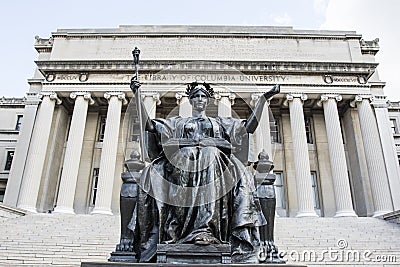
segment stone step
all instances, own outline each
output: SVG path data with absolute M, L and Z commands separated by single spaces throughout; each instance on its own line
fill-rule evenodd
M 91 215 L 35 214 L 30 214 L 21 217 L 9 218 L 0 221 L 0 266 L 6 265 L 17 266 L 42 266 L 46 265 L 65 266 L 80 266 L 81 262 L 106 262 L 119 239 L 119 216 Z M 400 264 L 400 225 L 373 218 L 277 218 L 275 236 L 276 242 L 288 263 L 299 264 L 306 264 L 310 266 L 332 265 L 336 266 L 347 265 L 394 266 Z

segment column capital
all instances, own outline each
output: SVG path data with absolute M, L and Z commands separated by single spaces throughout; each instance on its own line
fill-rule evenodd
M 156 105 L 160 105 L 161 103 L 160 97 L 160 93 L 156 92 L 142 92 L 142 96 L 143 98 L 148 97 L 152 97 L 156 103 Z
M 322 94 L 321 97 L 320 101 L 317 102 L 317 105 L 321 107 L 323 104 L 323 102 L 325 102 L 329 100 L 329 99 L 333 99 L 337 102 L 338 102 L 342 100 L 342 96 L 338 94 Z
M 89 101 L 89 104 L 92 105 L 96 102 L 91 98 L 91 96 L 90 92 L 78 91 L 77 92 L 73 92 L 70 94 L 70 98 L 72 99 L 76 99 L 78 95 L 79 96 L 83 96 L 84 99 Z
M 120 100 L 122 100 L 124 105 L 126 105 L 128 102 L 125 97 L 125 93 L 121 92 L 107 92 L 104 94 L 104 98 L 108 100 L 112 99 L 110 98 L 114 96 L 116 97 Z
M 227 92 L 218 92 L 214 94 L 214 99 L 215 97 L 216 102 L 221 101 L 222 97 L 228 97 L 231 103 L 231 105 L 234 105 L 234 101 L 236 97 L 237 96 L 233 93 Z
M 382 95 L 378 95 L 380 96 L 374 96 L 372 100 L 372 104 L 374 108 L 388 108 L 389 106 L 389 104 L 386 96 Z
M 177 98 L 177 104 L 179 105 L 181 102 L 183 97 L 188 97 L 186 93 L 182 92 L 177 92 L 175 95 L 176 100 Z
M 255 93 L 251 94 L 251 96 L 250 105 L 254 107 L 257 103 L 260 98 L 263 94 L 264 93 Z M 267 102 L 269 106 L 270 103 L 270 99 L 269 98 L 266 102 Z
M 284 101 L 284 105 L 287 106 L 289 101 L 293 101 L 295 97 L 296 98 L 300 98 L 300 100 L 304 101 L 308 99 L 308 95 L 303 93 L 288 93 L 286 96 L 286 100 Z
M 54 92 L 41 92 L 39 95 L 40 98 L 47 97 L 48 97 L 52 100 L 55 100 L 57 105 L 60 105 L 62 102 L 62 100 L 58 98 L 57 94 Z
M 356 104 L 361 102 L 365 99 L 369 100 L 370 102 L 373 101 L 374 97 L 372 95 L 368 94 L 359 94 L 361 95 L 356 95 L 353 101 L 349 103 L 351 107 L 356 107 Z

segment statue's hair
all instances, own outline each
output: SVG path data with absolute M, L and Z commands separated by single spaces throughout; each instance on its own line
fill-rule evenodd
M 204 82 L 202 83 L 204 84 L 199 84 L 199 83 L 195 81 L 187 85 L 186 93 L 189 97 L 190 98 L 193 93 L 195 88 L 200 85 L 204 87 L 204 89 L 202 90 L 208 97 L 212 97 L 214 95 L 214 91 L 212 87 L 208 83 Z

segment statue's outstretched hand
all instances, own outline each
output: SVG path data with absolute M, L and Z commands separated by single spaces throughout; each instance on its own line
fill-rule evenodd
M 274 85 L 272 89 L 264 93 L 263 95 L 267 100 L 273 96 L 279 93 L 280 93 L 280 86 L 281 85 L 277 84 L 275 85 Z
M 133 93 L 136 94 L 141 85 L 139 81 L 136 78 L 136 76 L 131 79 L 130 87 Z

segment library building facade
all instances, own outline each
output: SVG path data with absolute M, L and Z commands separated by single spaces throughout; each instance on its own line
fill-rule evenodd
M 353 31 L 296 30 L 290 27 L 234 26 L 127 26 L 108 29 L 59 29 L 48 38 L 36 37 L 35 48 L 38 53 L 35 73 L 28 81 L 30 88 L 25 98 L 0 98 L 1 125 L 0 134 L 0 189 L 4 204 L 33 212 L 54 212 L 74 214 L 119 214 L 119 199 L 125 162 L 134 150 L 140 151 L 140 133 L 133 94 L 128 86 L 135 73 L 132 51 L 136 46 L 141 50 L 138 70 L 144 104 L 150 118 L 166 118 L 172 116 L 190 116 L 192 111 L 185 91 L 187 84 L 195 81 L 210 83 L 216 93 L 207 109 L 207 115 L 247 119 L 262 93 L 279 83 L 281 91 L 268 101 L 256 132 L 250 136 L 249 162 L 255 162 L 260 151 L 265 150 L 273 162 L 276 176 L 277 214 L 281 217 L 342 217 L 346 216 L 375 217 L 400 209 L 400 176 L 398 154 L 399 147 L 400 105 L 387 99 L 384 93 L 385 82 L 380 80 L 375 55 L 379 50 L 379 40 L 364 40 L 361 35 Z

